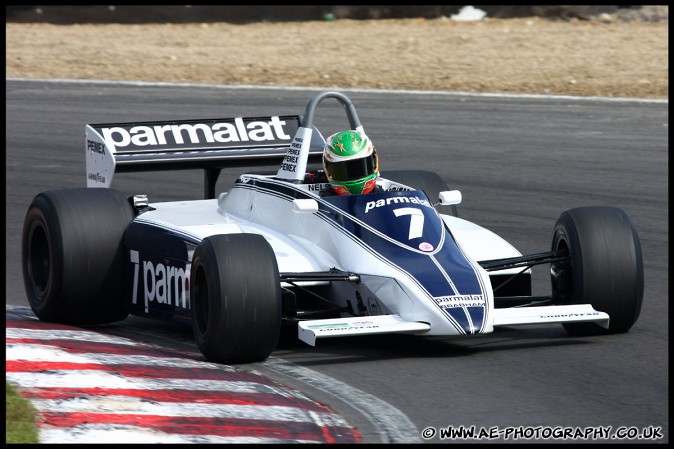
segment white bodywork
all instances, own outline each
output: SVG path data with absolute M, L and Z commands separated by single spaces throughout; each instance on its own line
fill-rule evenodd
M 587 305 L 496 308 L 489 273 L 477 262 L 521 256 L 520 252 L 495 233 L 463 219 L 438 213 L 424 193 L 381 177 L 377 183 L 387 194 L 338 204 L 318 196 L 329 184 L 303 184 L 308 158 L 320 156 L 325 141 L 312 122 L 317 105 L 325 98 L 337 99 L 344 107 L 352 129 L 364 131 L 351 100 L 339 92 L 322 92 L 310 100 L 304 115 L 130 123 L 86 125 L 87 186 L 109 188 L 115 171 L 204 168 L 207 199 L 215 197 L 215 183 L 222 167 L 283 158 L 276 175 L 241 175 L 231 190 L 215 199 L 148 204 L 134 220 L 134 224 L 166 231 L 195 245 L 210 235 L 248 233 L 263 235 L 275 253 L 279 273 L 352 273 L 354 279 L 336 281 L 318 275 L 314 281 L 296 281 L 295 286 L 327 288 L 330 302 L 344 310 L 358 310 L 341 318 L 299 321 L 299 338 L 312 345 L 318 337 L 384 333 L 414 333 L 428 335 L 468 335 L 493 332 L 494 326 L 558 322 L 593 321 L 607 326 L 609 316 Z M 440 192 L 440 203 L 448 205 L 461 203 L 460 191 Z M 423 221 L 434 231 L 431 239 L 426 239 Z M 514 274 L 522 269 L 514 268 L 498 274 Z M 132 257 L 139 258 L 137 249 L 131 248 Z M 147 235 L 142 233 L 137 241 L 143 241 Z M 184 272 L 189 273 L 189 259 Z
M 453 325 L 437 304 L 433 302 L 416 281 L 376 254 L 363 250 L 362 243 L 337 232 L 312 209 L 310 198 L 306 204 L 307 209 L 297 210 L 287 198 L 281 198 L 257 188 L 234 188 L 230 192 L 221 194 L 218 199 L 159 203 L 151 203 L 153 210 L 141 214 L 135 221 L 153 225 L 200 240 L 214 234 L 251 233 L 263 235 L 274 250 L 280 273 L 299 273 L 324 272 L 333 269 L 356 273 L 360 276 L 360 283 L 334 283 L 336 297 L 352 295 L 356 290 L 362 296 L 370 316 L 301 321 L 299 325 L 299 338 L 309 344 L 315 344 L 316 338 L 324 337 L 381 333 L 412 333 L 430 335 L 466 335 Z M 485 288 L 486 297 L 485 320 L 479 328 L 471 329 L 471 333 L 488 333 L 493 331 L 493 326 L 578 321 L 593 321 L 608 322 L 608 315 L 595 311 L 590 305 L 495 309 L 489 275 L 476 261 L 520 256 L 520 252 L 498 235 L 469 221 L 443 214 L 441 217 L 463 252 L 473 261 L 473 268 L 478 273 Z M 307 185 L 288 184 L 288 188 L 302 191 L 320 201 L 319 196 L 307 190 Z M 244 182 L 272 178 L 262 175 L 247 175 L 242 177 Z M 299 283 L 306 286 L 317 285 L 316 282 Z M 511 269 L 512 275 L 519 270 Z

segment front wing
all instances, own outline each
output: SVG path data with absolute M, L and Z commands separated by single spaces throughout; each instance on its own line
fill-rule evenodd
M 353 317 L 330 319 L 300 321 L 298 327 L 298 336 L 300 340 L 314 347 L 318 338 L 363 335 L 394 333 L 400 333 L 423 334 L 429 331 L 431 327 L 428 323 L 404 320 L 400 315 L 382 315 L 378 316 Z M 608 314 L 596 310 L 589 304 L 575 305 L 548 306 L 495 309 L 493 313 L 493 327 L 516 325 L 565 323 L 576 322 L 595 322 L 608 329 L 609 319 Z

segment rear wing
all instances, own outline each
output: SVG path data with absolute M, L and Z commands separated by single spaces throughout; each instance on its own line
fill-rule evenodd
M 308 161 L 320 161 L 325 140 L 312 123 L 303 128 L 303 116 L 296 115 L 246 118 L 242 117 L 219 119 L 100 124 L 90 124 L 85 126 L 87 187 L 110 187 L 115 173 L 164 170 L 203 169 L 205 198 L 214 198 L 216 182 L 222 168 L 279 165 L 278 176 L 294 182 L 301 182 Z

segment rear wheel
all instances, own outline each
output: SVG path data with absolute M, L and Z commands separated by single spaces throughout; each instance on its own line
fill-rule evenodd
M 446 182 L 440 176 L 434 172 L 422 170 L 389 170 L 391 171 L 382 172 L 382 176 L 391 180 L 425 192 L 430 201 L 434 204 L 439 201 L 439 192 L 451 190 Z M 458 217 L 457 205 L 450 205 L 448 215 Z M 438 206 L 443 208 L 438 212 L 446 213 L 445 206 Z
M 274 252 L 263 236 L 255 234 L 232 234 L 228 235 L 216 235 L 205 238 L 197 247 L 192 260 L 190 280 L 190 298 L 192 314 L 192 325 L 197 345 L 208 361 L 220 363 L 245 363 L 266 360 L 277 345 L 281 326 L 281 292 L 278 268 Z
M 603 207 L 585 207 L 568 210 L 562 214 L 555 225 L 552 246 L 552 250 L 571 256 L 569 262 L 553 263 L 551 267 L 553 297 L 556 304 L 591 304 L 597 310 L 607 313 L 610 317 L 609 328 L 606 329 L 594 323 L 565 323 L 564 328 L 572 335 L 584 335 L 627 332 L 638 319 L 642 305 L 644 285 L 643 263 L 640 242 L 634 224 L 626 213 L 619 208 Z
M 121 192 L 109 189 L 82 188 L 49 191 L 38 194 L 33 200 L 25 217 L 22 239 L 22 267 L 25 289 L 30 306 L 40 320 L 69 324 L 97 324 L 117 321 L 125 318 L 129 314 L 124 299 L 124 252 L 122 242 L 125 231 L 134 217 L 133 208 Z

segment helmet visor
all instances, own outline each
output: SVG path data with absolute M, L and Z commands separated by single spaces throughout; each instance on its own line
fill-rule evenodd
M 377 171 L 378 165 L 376 150 L 372 154 L 364 158 L 335 162 L 325 161 L 325 167 L 332 181 L 351 181 L 360 179 L 371 175 Z

